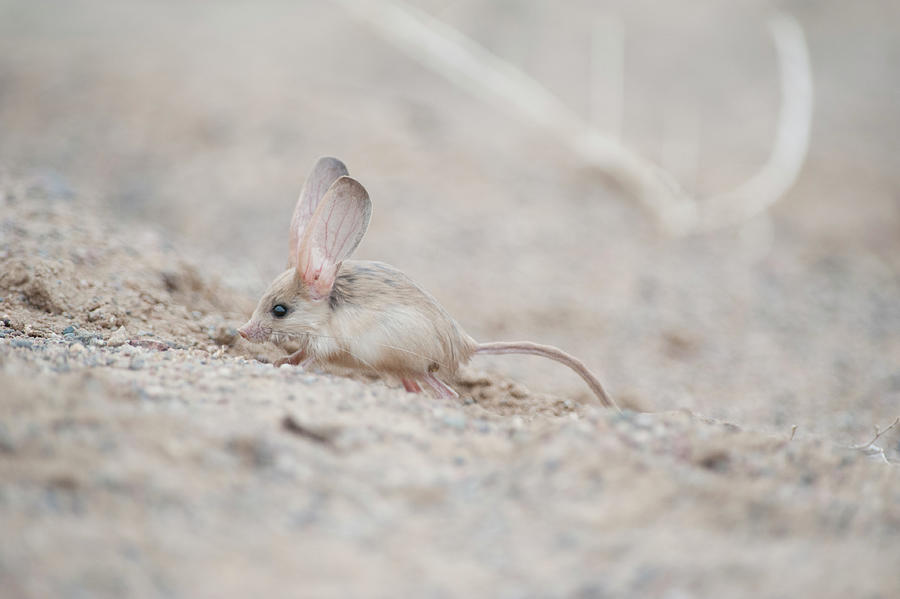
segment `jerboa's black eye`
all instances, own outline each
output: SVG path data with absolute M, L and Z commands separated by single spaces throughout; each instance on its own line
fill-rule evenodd
M 282 304 L 276 304 L 271 311 L 273 315 L 277 318 L 282 318 L 287 315 L 288 311 L 287 307 Z

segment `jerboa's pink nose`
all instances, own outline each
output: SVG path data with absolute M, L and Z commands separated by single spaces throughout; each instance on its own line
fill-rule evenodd
M 238 329 L 238 333 L 246 340 L 251 340 L 251 323 L 247 322 L 245 325 Z

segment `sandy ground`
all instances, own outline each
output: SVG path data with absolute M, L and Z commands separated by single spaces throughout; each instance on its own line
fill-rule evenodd
M 770 214 L 717 234 L 666 237 L 629 196 L 580 164 L 563 145 L 472 96 L 392 47 L 334 3 L 105 3 L 79 2 L 0 2 L 0 548 L 0 596 L 400 596 L 893 597 L 900 594 L 900 431 L 892 429 L 868 446 L 873 426 L 887 427 L 900 413 L 900 210 L 897 10 L 893 3 L 779 3 L 800 19 L 810 43 L 817 97 L 810 158 L 796 187 Z M 565 347 L 595 369 L 625 411 L 601 410 L 575 375 L 538 358 L 500 357 L 476 361 L 454 382 L 462 397 L 454 403 L 402 392 L 395 383 L 270 366 L 277 348 L 247 344 L 234 335 L 271 277 L 283 267 L 291 205 L 310 165 L 322 153 L 341 156 L 374 197 L 375 214 L 358 256 L 392 262 L 422 284 L 480 341 L 524 338 Z M 603 5 L 628 25 L 625 140 L 659 160 L 671 125 L 698 119 L 698 164 L 671 166 L 691 191 L 702 194 L 735 186 L 765 159 L 779 99 L 764 1 L 660 6 L 637 3 Z M 419 2 L 425 8 L 533 74 L 579 112 L 587 112 L 588 22 L 602 9 L 586 1 L 557 12 L 551 3 Z

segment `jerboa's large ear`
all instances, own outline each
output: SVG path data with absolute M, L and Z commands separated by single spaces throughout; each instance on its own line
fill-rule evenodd
M 330 294 L 341 262 L 350 256 L 359 244 L 367 228 L 371 214 L 371 203 L 366 191 L 360 183 L 347 176 L 341 176 L 328 190 L 319 203 L 307 227 L 298 252 L 297 271 L 309 288 L 313 299 L 322 299 Z
M 331 157 L 322 157 L 316 163 L 304 184 L 293 213 L 290 229 L 289 256 L 289 265 L 295 268 L 299 249 L 299 244 L 310 221 L 316 209 L 322 198 L 331 186 L 338 178 L 348 175 L 347 167 L 339 160 Z

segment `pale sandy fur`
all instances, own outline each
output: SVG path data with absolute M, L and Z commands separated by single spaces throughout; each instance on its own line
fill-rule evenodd
M 317 362 L 393 375 L 403 378 L 418 378 L 427 373 L 451 375 L 472 356 L 478 345 L 434 299 L 399 270 L 381 262 L 349 260 L 342 263 L 331 297 L 318 301 L 312 301 L 301 279 L 292 268 L 281 274 L 260 301 L 250 322 L 258 324 L 258 339 L 268 338 L 276 342 L 289 339 L 300 343 L 307 356 Z M 271 309 L 277 302 L 288 306 L 289 314 L 278 320 L 271 315 Z
M 605 406 L 616 406 L 600 382 L 579 360 L 557 348 L 526 342 L 510 342 L 479 344 L 467 334 L 433 297 L 394 267 L 381 262 L 348 260 L 341 265 L 329 297 L 316 300 L 300 274 L 293 267 L 279 275 L 261 299 L 243 334 L 253 341 L 293 342 L 301 348 L 288 362 L 295 364 L 307 361 L 399 377 L 408 390 L 419 390 L 411 381 L 423 380 L 442 397 L 455 397 L 455 392 L 437 377 L 449 378 L 476 353 L 497 354 L 535 354 L 563 363 L 580 375 Z M 281 303 L 290 310 L 284 318 L 273 317 L 272 307 Z

